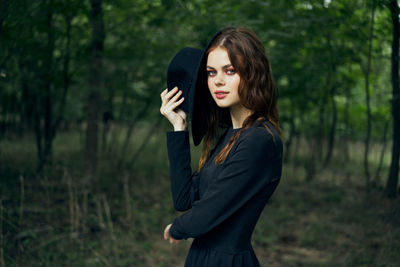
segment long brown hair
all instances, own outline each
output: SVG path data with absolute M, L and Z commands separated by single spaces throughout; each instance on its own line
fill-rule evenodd
M 211 51 L 219 47 L 226 49 L 231 63 L 239 75 L 240 79 L 238 90 L 239 97 L 242 105 L 251 111 L 251 114 L 244 120 L 242 128 L 234 134 L 228 143 L 218 154 L 215 158 L 215 164 L 220 164 L 224 162 L 229 152 L 239 137 L 242 132 L 250 127 L 257 121 L 261 121 L 266 129 L 273 135 L 266 122 L 269 122 L 281 136 L 281 130 L 279 126 L 279 114 L 277 104 L 277 89 L 274 80 L 272 76 L 271 67 L 263 46 L 260 40 L 253 32 L 246 28 L 241 27 L 237 28 L 229 27 L 222 30 L 220 34 L 214 39 L 206 52 L 207 58 Z M 208 128 L 203 141 L 203 152 L 199 162 L 199 172 L 210 156 L 211 147 L 216 135 L 219 122 L 221 118 L 220 114 L 226 114 L 226 110 L 223 111 L 214 104 L 213 107 L 207 115 Z

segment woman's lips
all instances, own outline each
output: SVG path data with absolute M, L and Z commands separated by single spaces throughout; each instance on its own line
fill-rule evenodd
M 215 94 L 216 94 L 216 98 L 221 99 L 225 98 L 228 93 L 229 92 L 221 91 L 216 91 Z

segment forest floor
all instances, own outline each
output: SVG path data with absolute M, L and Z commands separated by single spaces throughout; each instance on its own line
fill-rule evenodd
M 163 228 L 181 213 L 173 211 L 169 182 L 167 157 L 163 133 L 153 135 L 139 157 L 124 156 L 125 160 L 121 166 L 111 152 L 101 158 L 99 177 L 89 185 L 84 184 L 81 150 L 83 139 L 80 133 L 64 133 L 57 138 L 54 145 L 54 160 L 52 166 L 39 175 L 35 173 L 35 149 L 32 137 L 3 139 L 0 143 L 1 204 L 0 209 L 0 266 L 24 266 L 182 266 L 191 243 L 191 239 L 172 245 L 162 239 Z M 265 208 L 253 234 L 253 246 L 262 266 L 400 266 L 400 198 L 389 200 L 383 195 L 381 184 L 371 188 L 367 196 L 361 158 L 350 158 L 346 163 L 337 155 L 325 169 L 320 169 L 312 181 L 305 181 L 305 155 L 298 155 L 298 159 L 284 165 L 282 179 L 275 193 Z M 141 145 L 135 143 L 132 147 L 132 152 Z M 194 155 L 193 162 L 198 159 Z

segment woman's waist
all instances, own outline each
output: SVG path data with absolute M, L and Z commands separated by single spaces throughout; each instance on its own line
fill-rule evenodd
M 241 239 L 240 240 L 231 236 L 226 237 L 219 235 L 214 235 L 210 232 L 204 235 L 197 237 L 193 240 L 193 244 L 199 247 L 207 249 L 211 249 L 230 254 L 237 254 L 246 253 L 253 250 L 251 243 L 251 238 Z

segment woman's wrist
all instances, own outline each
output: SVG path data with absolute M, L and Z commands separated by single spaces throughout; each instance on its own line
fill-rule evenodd
M 179 125 L 174 125 L 174 131 L 185 131 L 187 128 L 186 124 L 183 124 Z

